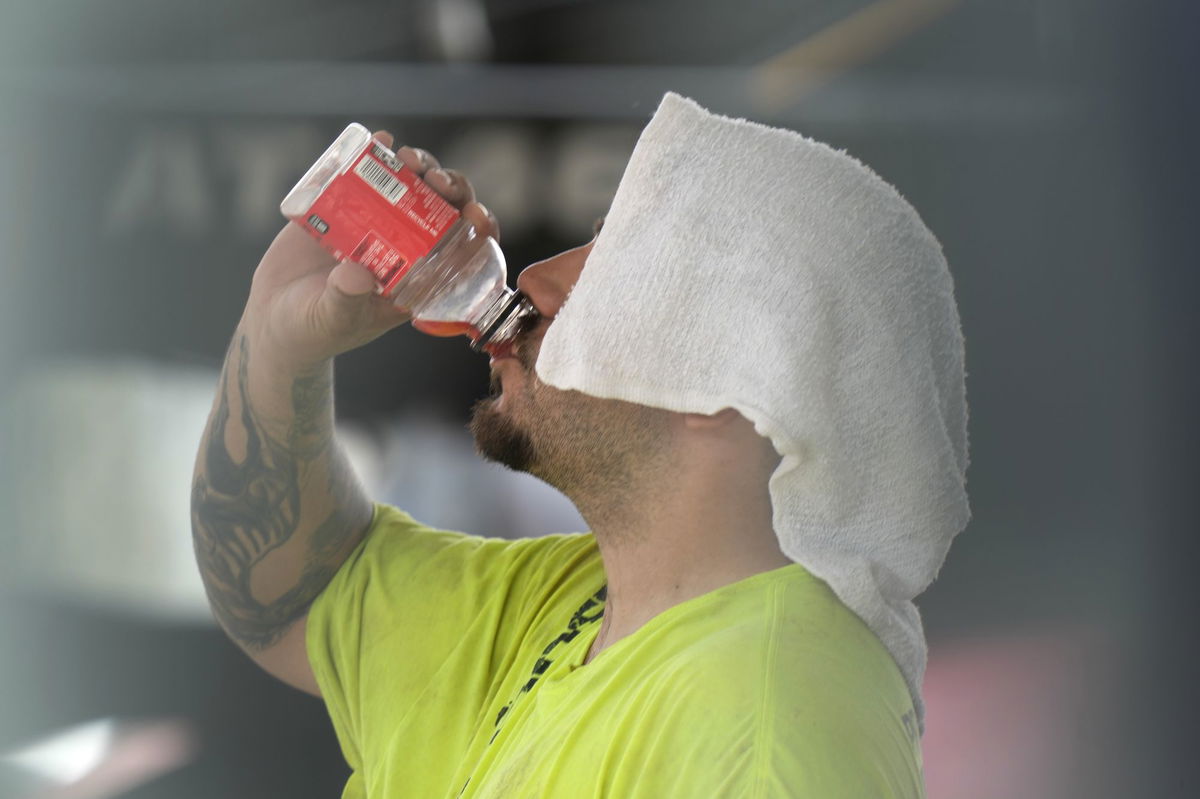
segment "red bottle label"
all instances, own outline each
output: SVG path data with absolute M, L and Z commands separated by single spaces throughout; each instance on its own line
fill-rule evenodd
M 373 271 L 384 295 L 388 295 L 416 261 L 427 255 L 460 216 L 459 212 L 379 144 L 373 141 L 354 159 L 352 166 L 334 179 L 303 216 L 294 220 L 339 260 L 348 259 L 364 265 Z

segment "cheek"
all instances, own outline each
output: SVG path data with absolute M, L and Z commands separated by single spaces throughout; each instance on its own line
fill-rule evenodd
M 523 387 L 526 403 L 533 413 L 533 419 L 537 419 L 539 414 L 544 413 L 547 406 L 547 391 L 552 390 L 531 372 L 528 380 Z
M 527 372 L 533 377 L 536 372 L 535 367 L 544 337 L 544 330 L 541 334 L 533 338 L 519 348 L 517 352 L 518 359 L 522 364 Z
M 523 397 L 522 411 L 528 425 L 547 431 L 559 428 L 570 412 L 569 403 L 564 403 L 563 392 L 541 381 L 536 375 L 531 373 L 530 378 L 521 388 Z

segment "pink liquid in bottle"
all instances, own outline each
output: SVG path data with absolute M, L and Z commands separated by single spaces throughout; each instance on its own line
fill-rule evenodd
M 468 336 L 473 342 L 478 340 L 481 334 L 479 330 L 469 322 L 414 319 L 412 323 L 413 327 L 428 335 L 439 337 L 450 337 L 462 335 Z M 511 356 L 513 343 L 510 339 L 497 342 L 490 342 L 481 348 L 494 359 Z
M 462 335 L 468 335 L 473 341 L 479 339 L 480 333 L 476 327 L 468 322 L 454 321 L 441 321 L 414 319 L 412 323 L 415 328 L 429 335 L 439 337 L 450 337 Z

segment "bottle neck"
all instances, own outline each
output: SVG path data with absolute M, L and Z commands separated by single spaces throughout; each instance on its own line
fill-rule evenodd
M 479 337 L 471 343 L 472 349 L 478 351 L 490 346 L 494 346 L 512 339 L 520 332 L 522 320 L 536 312 L 533 305 L 522 292 L 505 287 L 503 291 L 499 292 L 490 306 L 477 320 L 476 329 L 480 331 Z

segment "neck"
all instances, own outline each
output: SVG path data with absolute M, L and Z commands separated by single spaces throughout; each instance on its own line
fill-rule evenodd
M 610 485 L 603 496 L 571 495 L 596 537 L 609 582 L 601 630 L 587 660 L 673 606 L 761 572 L 782 567 L 792 563 L 780 550 L 771 522 L 771 503 L 765 482 L 739 482 L 723 470 L 658 469 L 631 477 L 619 498 L 614 498 Z M 684 457 L 674 462 L 689 463 Z

